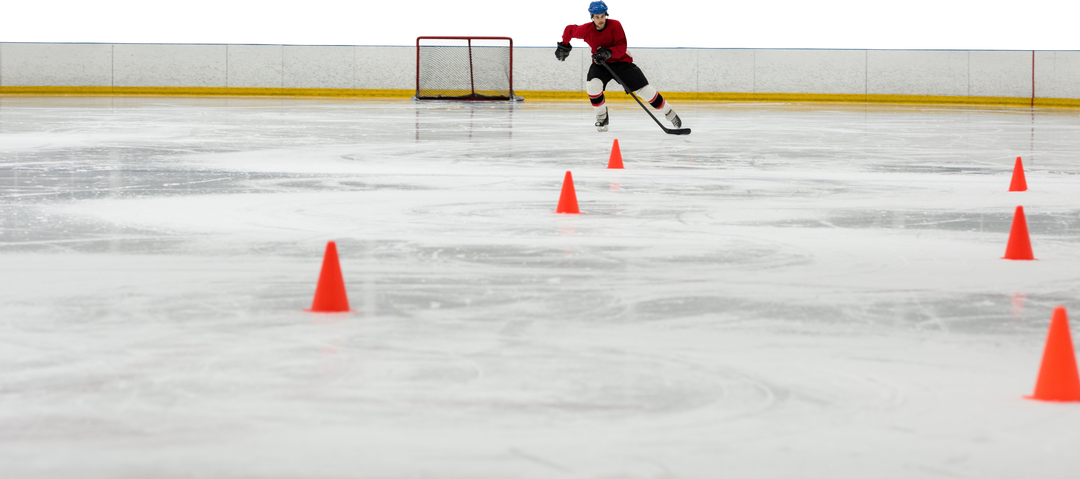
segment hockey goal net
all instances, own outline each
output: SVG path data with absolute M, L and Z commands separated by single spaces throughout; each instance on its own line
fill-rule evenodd
M 416 94 L 414 98 L 422 100 L 522 100 L 514 95 L 513 84 L 513 40 L 507 37 L 429 36 L 417 37 Z

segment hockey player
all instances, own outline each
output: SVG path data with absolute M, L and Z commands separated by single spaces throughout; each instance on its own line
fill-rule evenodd
M 627 41 L 620 21 L 608 18 L 606 4 L 602 1 L 592 1 L 589 6 L 592 22 L 581 25 L 569 25 L 564 29 L 562 41 L 557 43 L 555 55 L 559 61 L 565 61 L 572 49 L 569 43 L 572 38 L 584 39 L 591 48 L 593 62 L 587 75 L 586 90 L 596 113 L 596 121 L 595 125 L 600 132 L 608 132 L 609 118 L 604 93 L 607 83 L 613 78 L 610 72 L 599 63 L 604 62 L 628 85 L 623 85 L 635 92 L 639 98 L 649 102 L 652 107 L 658 110 L 677 128 L 681 128 L 681 120 L 664 99 L 648 81 L 640 69 L 633 62 L 632 57 L 627 54 Z

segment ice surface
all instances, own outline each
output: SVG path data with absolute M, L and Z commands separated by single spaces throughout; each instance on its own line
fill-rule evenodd
M 635 103 L 612 102 L 611 132 L 596 133 L 587 101 L 468 104 L 352 100 L 4 97 L 0 101 L 0 469 L 4 477 L 449 478 L 984 477 L 1075 477 L 1080 466 L 1080 405 L 1029 402 L 1052 307 L 1061 303 L 1080 315 L 1080 119 L 1076 110 L 903 106 L 674 103 L 692 136 L 665 136 Z M 337 241 L 353 313 L 306 314 L 327 240 Z M 1002 261 L 1013 209 L 1024 205 L 1038 262 Z M 573 171 L 582 215 L 554 215 L 563 173 Z M 1030 192 L 1007 193 L 1014 157 L 1024 156 Z M 626 170 L 605 170 L 613 138 L 620 139 Z

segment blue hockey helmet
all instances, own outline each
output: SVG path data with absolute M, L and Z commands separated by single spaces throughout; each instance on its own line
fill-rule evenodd
M 608 10 L 607 5 L 601 0 L 599 1 L 595 1 L 590 3 L 589 7 L 589 11 L 590 15 L 607 14 Z

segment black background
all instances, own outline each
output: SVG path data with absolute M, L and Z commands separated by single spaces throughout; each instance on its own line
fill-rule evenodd
M 0 39 L 144 40 L 205 41 L 275 41 L 313 43 L 379 42 L 408 43 L 420 32 L 457 32 L 512 33 L 520 44 L 553 44 L 563 23 L 585 19 L 584 0 L 538 1 L 533 2 L 444 0 L 439 2 L 346 2 L 226 3 L 98 3 L 67 6 L 30 4 L 23 13 L 7 18 L 0 30 Z M 611 0 L 613 15 L 622 17 L 633 43 L 656 45 L 818 45 L 841 46 L 1080 46 L 1080 36 L 1072 35 L 1071 15 L 1061 11 L 1031 9 L 1028 4 L 1008 4 L 998 9 L 987 8 L 990 3 L 909 2 L 905 3 L 738 3 L 652 0 L 648 1 Z

